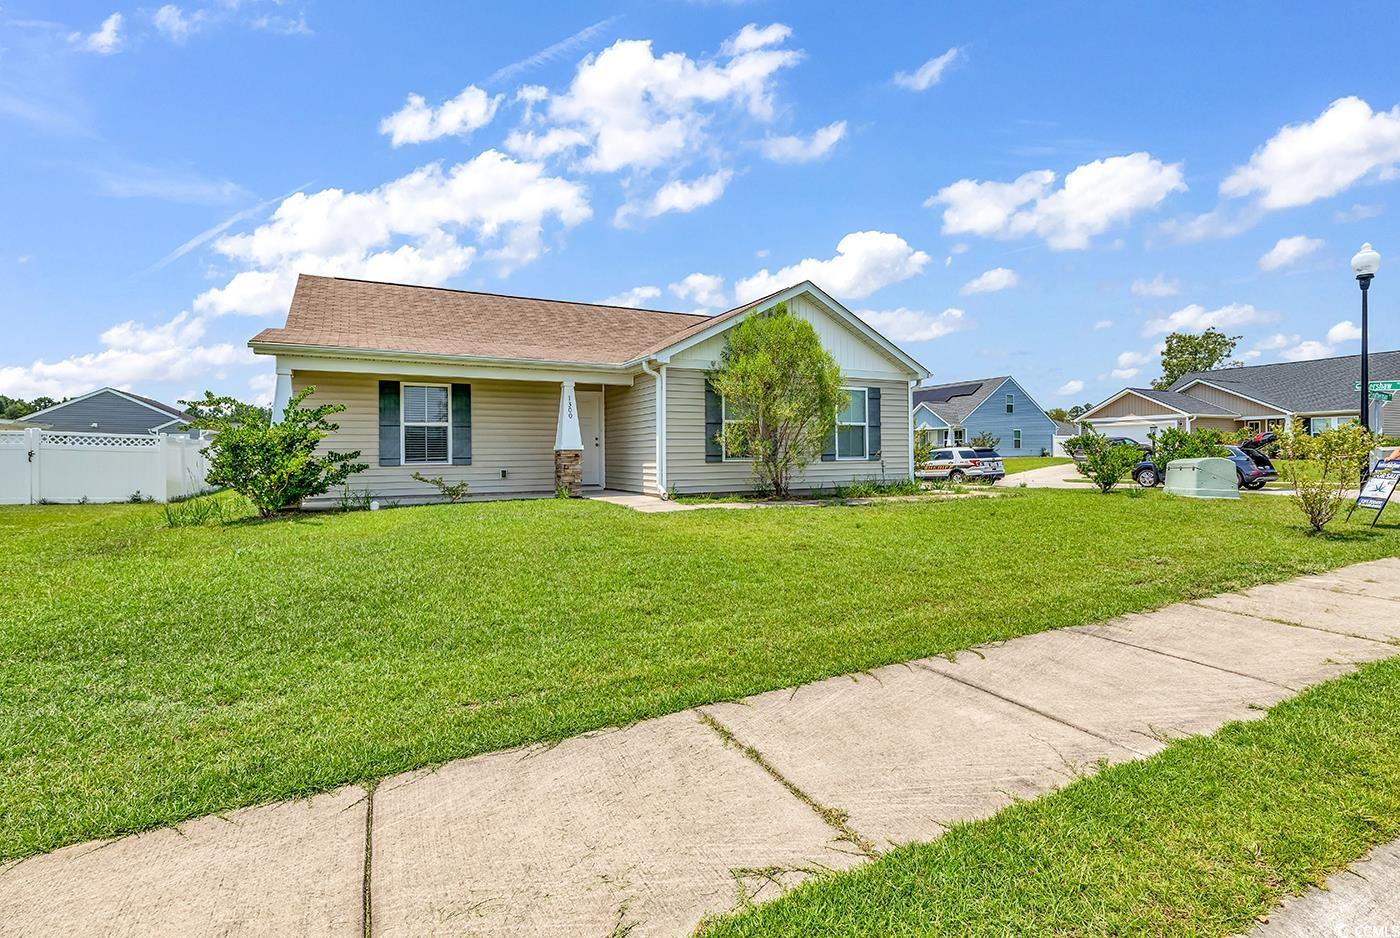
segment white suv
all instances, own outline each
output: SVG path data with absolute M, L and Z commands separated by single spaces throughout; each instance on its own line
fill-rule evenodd
M 938 449 L 932 452 L 928 461 L 921 466 L 917 474 L 921 477 L 933 479 L 947 479 L 957 483 L 966 480 L 993 482 L 1005 476 L 1004 466 L 999 455 L 992 451 L 958 447 Z

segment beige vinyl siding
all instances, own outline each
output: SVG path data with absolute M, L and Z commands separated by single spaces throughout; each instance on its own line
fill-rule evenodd
M 383 467 L 378 465 L 378 375 L 297 371 L 291 376 L 294 393 L 313 385 L 316 389 L 307 404 L 344 403 L 348 409 L 332 418 L 341 429 L 324 443 L 325 449 L 358 450 L 369 468 L 349 479 L 350 490 L 371 493 L 380 498 L 405 502 L 436 499 L 435 490 L 411 477 L 415 471 L 452 482 L 468 480 L 471 495 L 540 493 L 554 490 L 554 443 L 560 391 L 558 383 L 471 380 L 472 394 L 472 462 L 471 466 L 438 464 Z M 404 382 L 444 383 L 451 380 L 439 377 L 393 377 Z M 333 492 L 315 501 L 323 504 L 334 501 L 340 493 Z M 501 469 L 507 470 L 507 478 L 501 478 Z
M 1234 418 L 1224 417 L 1201 417 L 1192 419 L 1191 424 L 1192 429 L 1214 429 L 1226 432 L 1231 432 L 1240 428 L 1243 424 Z
M 747 461 L 705 462 L 705 371 L 671 367 L 666 371 L 667 461 L 667 484 L 681 494 L 708 492 L 744 491 L 753 488 L 751 465 Z M 872 478 L 893 480 L 908 478 L 910 410 L 907 381 L 848 379 L 851 386 L 881 387 L 881 436 L 882 458 L 874 460 L 813 461 L 797 487 L 806 488 L 829 486 Z
M 1177 416 L 1178 412 L 1161 403 L 1131 392 L 1097 410 L 1089 420 L 1104 418 L 1135 416 Z
M 1380 408 L 1380 433 L 1387 437 L 1400 437 L 1400 402 L 1387 402 Z
M 1234 393 L 1199 384 L 1182 392 L 1192 397 L 1218 406 L 1238 414 L 1252 417 L 1283 416 L 1284 412 L 1276 408 L 1251 401 Z
M 656 455 L 655 378 L 641 373 L 631 387 L 609 386 L 604 391 L 604 421 L 606 429 L 606 480 L 608 488 L 637 492 L 658 493 L 656 478 Z

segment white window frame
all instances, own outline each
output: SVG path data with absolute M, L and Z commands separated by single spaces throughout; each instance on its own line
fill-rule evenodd
M 967 446 L 966 437 L 966 428 L 962 427 L 956 427 L 951 432 L 951 441 L 945 445 L 954 448 Z
M 450 384 L 423 382 L 400 382 L 400 454 L 402 466 L 452 465 L 452 389 Z M 405 390 L 410 387 L 433 388 L 443 388 L 447 394 L 447 422 L 414 422 L 410 425 L 417 427 L 445 427 L 447 440 L 446 455 L 445 460 L 407 461 L 406 442 L 406 431 L 410 424 L 406 419 L 405 409 L 406 399 Z
M 728 424 L 740 422 L 738 418 L 731 420 L 727 415 L 727 400 L 721 395 L 721 448 L 722 462 L 752 462 L 752 456 L 732 455 L 728 453 L 726 432 Z
M 1014 393 L 1007 393 L 1005 397 L 1005 408 L 1007 414 L 1014 414 Z
M 1012 428 L 1012 448 L 1018 450 L 1022 448 L 1022 432 L 1020 429 Z
M 835 443 L 837 461 L 869 461 L 869 393 L 867 387 L 843 386 L 842 390 L 849 392 L 860 392 L 865 402 L 863 413 L 864 419 L 859 422 L 842 422 L 839 408 L 836 415 Z M 859 426 L 863 428 L 863 450 L 860 456 L 852 455 L 841 456 L 840 451 L 840 430 L 843 426 L 848 427 Z

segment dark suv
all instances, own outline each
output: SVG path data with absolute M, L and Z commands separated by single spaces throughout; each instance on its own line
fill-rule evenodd
M 1268 457 L 1261 451 L 1274 441 L 1275 435 L 1267 432 L 1241 445 L 1226 445 L 1228 456 L 1235 465 L 1238 485 L 1242 489 L 1259 490 L 1267 483 L 1278 479 L 1278 474 Z M 1134 468 L 1133 478 L 1143 487 L 1152 487 L 1163 481 L 1154 463 L 1149 459 L 1145 459 Z

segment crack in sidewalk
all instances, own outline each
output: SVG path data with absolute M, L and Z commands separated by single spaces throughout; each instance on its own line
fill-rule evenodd
M 696 710 L 699 720 L 715 732 L 726 745 L 733 747 L 760 767 L 791 794 L 810 808 L 830 827 L 838 833 L 838 839 L 850 843 L 865 856 L 872 859 L 880 855 L 873 843 L 850 826 L 848 813 L 839 808 L 823 805 L 778 771 L 763 755 L 759 750 L 739 740 L 731 730 L 708 713 Z
M 367 784 L 365 801 L 366 807 L 364 861 L 362 883 L 362 938 L 372 938 L 372 873 L 374 798 L 379 782 L 375 781 Z

